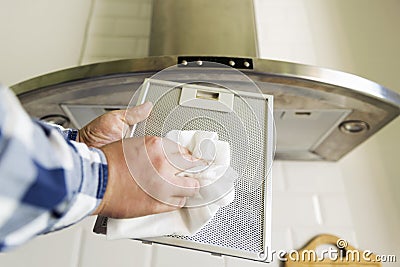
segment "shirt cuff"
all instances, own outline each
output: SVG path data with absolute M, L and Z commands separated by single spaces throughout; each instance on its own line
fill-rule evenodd
M 72 172 L 67 172 L 66 182 L 72 196 L 72 198 L 66 203 L 65 212 L 56 224 L 52 227 L 51 231 L 64 228 L 77 222 L 92 214 L 99 206 L 104 196 L 107 187 L 108 179 L 108 168 L 106 158 L 104 154 L 100 149 L 87 147 L 84 143 L 70 142 L 70 143 L 76 150 L 79 157 L 74 157 L 74 162 L 73 166 L 81 166 L 80 170 L 76 170 Z

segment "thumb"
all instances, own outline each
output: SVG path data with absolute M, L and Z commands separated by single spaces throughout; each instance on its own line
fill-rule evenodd
M 133 125 L 146 119 L 149 115 L 154 105 L 150 102 L 146 102 L 146 103 L 136 106 L 130 108 L 126 110 L 125 117 L 125 122 L 129 125 Z

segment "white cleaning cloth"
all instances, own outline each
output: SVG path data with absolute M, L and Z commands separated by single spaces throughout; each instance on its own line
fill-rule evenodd
M 229 143 L 218 140 L 218 134 L 214 132 L 200 131 L 182 131 L 174 130 L 167 133 L 166 138 L 176 142 L 185 147 L 192 152 L 193 156 L 206 160 L 210 165 L 205 169 L 199 171 L 195 168 L 187 170 L 181 174 L 198 179 L 201 187 L 198 195 L 187 199 L 186 204 L 188 206 L 174 211 L 158 214 L 151 215 L 130 219 L 109 219 L 107 223 L 107 239 L 136 238 L 154 237 L 173 234 L 180 235 L 193 235 L 205 225 L 216 214 L 220 207 L 230 204 L 234 199 L 234 192 L 233 187 L 237 174 L 230 166 L 230 150 Z M 206 203 L 212 203 L 210 204 L 201 206 L 200 205 Z M 189 206 L 200 206 L 201 207 L 191 207 Z

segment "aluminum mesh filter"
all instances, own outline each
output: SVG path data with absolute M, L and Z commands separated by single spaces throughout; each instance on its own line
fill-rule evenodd
M 133 136 L 153 135 L 158 136 L 163 136 L 171 130 L 195 130 L 214 131 L 218 133 L 220 140 L 229 142 L 231 147 L 231 166 L 240 174 L 235 183 L 235 199 L 233 203 L 220 209 L 214 218 L 196 234 L 192 236 L 170 236 L 168 237 L 209 245 L 216 245 L 231 249 L 243 250 L 252 253 L 263 253 L 265 249 L 264 235 L 265 231 L 264 226 L 264 193 L 266 170 L 267 169 L 265 155 L 266 147 L 265 124 L 267 109 L 265 99 L 246 97 L 235 95 L 234 100 L 234 112 L 228 113 L 181 106 L 179 104 L 181 88 L 170 89 L 159 84 L 151 84 L 146 95 L 146 100 L 154 103 L 153 111 L 147 120 L 137 125 Z

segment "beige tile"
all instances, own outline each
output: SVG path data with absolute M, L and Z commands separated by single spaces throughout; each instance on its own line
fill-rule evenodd
M 150 32 L 150 27 L 151 23 L 150 19 L 141 19 L 133 17 L 132 18 L 126 19 L 119 19 L 116 21 L 115 30 L 112 35 L 118 36 L 122 36 L 141 37 L 141 38 L 145 37 L 149 38 Z
M 93 15 L 97 17 L 127 17 L 138 16 L 140 13 L 140 11 L 142 3 L 141 3 L 137 1 L 96 1 L 94 10 Z
M 330 226 L 334 226 L 351 227 L 353 226 L 351 213 L 349 204 L 347 198 L 345 194 L 325 194 L 318 197 L 320 198 L 321 212 L 323 220 L 325 225 Z
M 89 36 L 113 36 L 116 28 L 116 18 L 110 17 L 94 17 L 90 22 L 90 27 L 88 32 Z
M 81 230 L 81 226 L 74 226 L 74 227 L 45 235 L 40 236 L 17 248 L 9 252 L 0 253 L 0 266 L 27 267 L 25 266 L 34 267 L 42 267 L 51 266 L 70 267 L 77 266 L 79 257 Z
M 144 1 L 142 0 L 142 4 L 140 6 L 139 13 L 139 17 L 142 18 L 150 18 L 152 14 L 152 4 L 151 0 L 146 0 Z
M 151 255 L 151 246 L 143 244 L 141 242 L 133 240 L 120 240 L 110 241 L 106 240 L 105 236 L 92 233 L 93 221 L 87 220 L 83 233 L 79 266 L 90 266 L 101 267 L 103 266 L 134 267 L 138 266 L 143 267 L 149 266 Z
M 286 191 L 285 177 L 284 176 L 282 166 L 282 162 L 280 161 L 274 161 L 272 167 L 272 184 L 273 192 L 282 192 Z
M 293 247 L 291 230 L 288 227 L 283 229 L 279 227 L 275 226 L 272 230 L 272 244 L 270 249 L 273 250 L 277 251 L 282 250 L 287 250 Z
M 312 198 L 312 195 L 307 194 L 303 193 L 285 193 L 275 192 L 273 196 L 272 209 L 272 226 L 287 227 L 291 227 L 292 225 L 305 226 L 309 226 L 318 225 L 318 221 L 317 221 Z
M 30 78 L 57 70 L 79 65 L 79 56 L 81 51 L 85 27 L 90 11 L 90 0 L 75 1 L 59 1 L 41 0 L 35 2 L 1 1 L 0 18 L 1 47 L 0 52 L 1 64 L 0 62 L 1 84 L 10 85 Z
M 248 260 L 238 258 L 230 257 L 224 257 L 225 265 L 225 267 L 266 267 L 264 266 L 273 267 L 279 267 L 279 261 L 274 261 L 268 264 L 267 264 L 263 262 L 259 262 Z
M 345 191 L 343 181 L 343 176 L 341 172 L 340 166 L 334 163 L 322 162 L 303 162 L 290 161 L 282 163 L 282 167 L 285 179 L 287 183 L 287 190 L 291 192 L 335 192 L 342 193 Z
M 201 267 L 205 266 L 222 267 L 224 266 L 223 258 L 219 256 L 214 256 L 209 253 L 179 248 L 168 246 L 153 244 L 153 255 L 151 263 L 151 267 L 158 267 L 181 266 Z
M 129 57 L 135 53 L 135 49 L 137 40 L 134 38 L 105 37 L 100 37 L 92 36 L 88 42 L 86 51 L 87 56 L 94 57 L 105 57 L 114 58 Z

